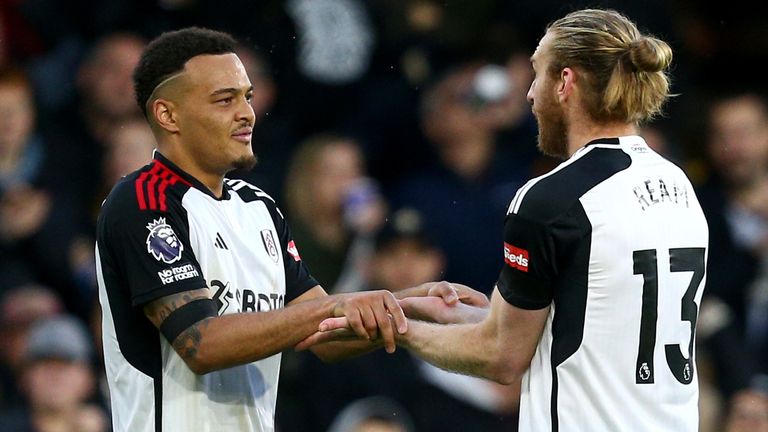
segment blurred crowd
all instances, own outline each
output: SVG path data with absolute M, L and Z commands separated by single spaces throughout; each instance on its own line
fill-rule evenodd
M 165 31 L 195 24 L 231 32 L 242 42 L 239 52 L 254 86 L 253 106 L 258 120 L 252 144 L 260 162 L 252 171 L 232 173 L 266 190 L 286 213 L 305 263 L 329 293 L 373 289 L 397 290 L 428 281 L 446 279 L 490 293 L 502 265 L 501 228 L 508 203 L 521 183 L 554 167 L 559 162 L 537 154 L 536 126 L 525 96 L 533 75 L 528 61 L 547 22 L 584 5 L 616 8 L 674 47 L 673 93 L 664 117 L 641 131 L 651 146 L 684 168 L 693 180 L 710 225 L 708 280 L 697 321 L 702 431 L 768 431 L 768 89 L 757 65 L 768 57 L 767 4 L 681 0 L 619 1 L 385 0 L 0 0 L 0 431 L 110 431 L 110 412 L 100 352 L 100 322 L 94 254 L 94 226 L 101 203 L 117 180 L 150 161 L 155 141 L 133 98 L 132 73 L 146 41 Z M 304 353 L 285 354 L 276 423 L 279 431 L 514 431 L 520 386 L 505 386 L 441 371 L 400 350 L 392 355 L 380 352 L 329 366 Z

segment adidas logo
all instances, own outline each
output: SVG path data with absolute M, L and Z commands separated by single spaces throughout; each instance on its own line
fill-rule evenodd
M 216 238 L 214 242 L 214 246 L 217 248 L 225 250 L 229 250 L 228 246 L 227 245 L 224 241 L 221 235 L 217 231 L 216 236 Z

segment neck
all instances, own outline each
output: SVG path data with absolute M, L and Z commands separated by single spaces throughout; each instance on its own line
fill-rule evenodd
M 621 122 L 600 124 L 580 119 L 571 123 L 569 128 L 567 137 L 568 141 L 568 153 L 569 157 L 589 142 L 599 138 L 616 137 L 634 135 L 638 134 L 637 128 L 634 124 Z
M 167 144 L 162 146 L 158 145 L 160 152 L 182 170 L 196 179 L 211 191 L 215 197 L 220 198 L 223 193 L 223 183 L 225 173 L 213 172 L 194 159 L 188 152 L 181 150 L 181 145 L 177 144 Z

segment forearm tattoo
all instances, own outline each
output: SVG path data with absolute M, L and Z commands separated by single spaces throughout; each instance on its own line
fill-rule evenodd
M 210 318 L 208 318 L 194 324 L 180 334 L 173 342 L 173 347 L 178 354 L 184 359 L 191 359 L 196 356 L 202 339 L 201 330 L 208 326 Z
M 145 314 L 155 326 L 159 327 L 166 318 L 173 312 L 186 304 L 196 300 L 209 298 L 209 292 L 207 288 L 179 293 L 160 298 L 148 304 L 145 308 Z

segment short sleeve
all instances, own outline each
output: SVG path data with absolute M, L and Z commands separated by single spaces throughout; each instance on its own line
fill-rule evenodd
M 273 217 L 275 225 L 280 237 L 280 242 L 283 247 L 283 260 L 285 268 L 286 294 L 285 303 L 288 303 L 319 284 L 311 275 L 309 269 L 301 259 L 298 248 L 293 238 L 287 222 L 280 211 L 275 206 L 275 210 Z
M 100 250 L 105 252 L 110 258 L 117 276 L 130 292 L 131 301 L 134 306 L 140 306 L 164 296 L 185 291 L 203 288 L 207 286 L 198 262 L 189 244 L 188 223 L 185 213 L 180 209 L 164 212 L 138 209 L 134 203 L 135 197 L 128 194 L 119 195 L 109 198 L 102 208 L 97 230 L 97 240 Z
M 509 303 L 519 308 L 531 310 L 540 309 L 551 304 L 553 297 L 553 282 L 555 274 L 555 254 L 553 238 L 547 225 L 537 221 L 533 221 L 514 213 L 510 213 L 505 217 L 503 250 L 504 258 L 504 264 L 497 283 L 497 288 L 504 299 Z

